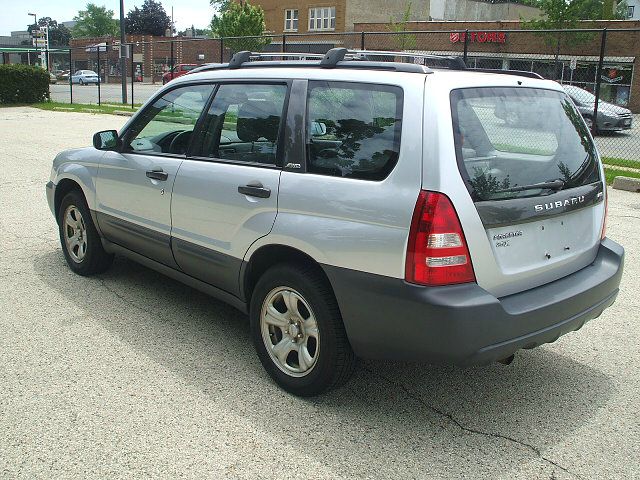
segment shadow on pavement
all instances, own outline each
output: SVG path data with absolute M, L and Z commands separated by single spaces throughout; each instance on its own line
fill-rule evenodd
M 542 455 L 547 448 L 566 441 L 606 403 L 614 388 L 611 380 L 600 372 L 543 347 L 518 354 L 512 366 L 497 365 L 467 369 L 419 364 L 361 361 L 349 385 L 316 399 L 299 399 L 282 392 L 269 380 L 252 348 L 246 317 L 231 307 L 125 259 L 117 258 L 111 270 L 97 278 L 83 278 L 69 273 L 59 249 L 34 259 L 34 266 L 43 281 L 83 313 L 86 322 L 97 323 L 133 350 L 154 360 L 209 396 L 210 400 L 249 419 L 255 427 L 271 433 L 277 443 L 290 447 L 305 445 L 307 455 L 314 456 L 324 465 L 344 464 L 346 455 L 353 471 L 341 470 L 335 474 L 382 477 L 393 472 L 397 477 L 427 475 L 473 475 L 473 469 L 494 477 Z M 496 458 L 486 452 L 498 449 Z

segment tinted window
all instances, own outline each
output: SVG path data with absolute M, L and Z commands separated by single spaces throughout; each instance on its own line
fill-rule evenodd
M 198 156 L 253 163 L 276 164 L 279 132 L 287 90 L 286 85 L 226 84 L 220 86 L 205 118 L 204 129 L 198 148 Z
M 389 174 L 397 162 L 399 154 L 403 96 L 402 89 L 398 87 L 352 83 L 316 81 L 309 82 L 308 105 L 307 147 L 308 153 L 308 171 L 319 174 L 373 180 L 382 180 Z
M 128 131 L 125 140 L 125 146 L 136 152 L 151 154 L 160 154 L 164 153 L 181 154 L 186 153 L 194 127 L 213 89 L 212 85 L 198 85 L 177 88 L 168 92 L 145 109 Z
M 560 189 L 568 189 L 600 181 L 599 167 L 593 143 L 581 117 L 565 93 L 548 90 L 510 87 L 506 88 L 475 88 L 455 90 L 451 93 L 454 135 L 458 160 L 463 175 L 466 179 L 474 200 L 495 200 L 529 196 L 548 195 Z M 536 188 L 531 185 L 544 182 L 556 182 L 553 188 Z

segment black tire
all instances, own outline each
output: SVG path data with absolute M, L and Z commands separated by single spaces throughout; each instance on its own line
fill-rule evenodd
M 112 264 L 113 256 L 105 251 L 102 245 L 100 237 L 94 224 L 83 194 L 78 190 L 73 190 L 63 198 L 57 213 L 61 246 L 67 263 L 71 270 L 80 275 L 87 276 L 101 273 L 107 270 Z M 82 258 L 80 258 L 80 247 L 69 247 L 66 237 L 74 228 L 65 222 L 65 216 L 69 213 L 77 216 L 78 211 L 82 217 L 73 219 L 83 224 L 84 230 L 81 238 L 83 239 Z
M 333 291 L 325 278 L 316 266 L 281 264 L 271 268 L 259 279 L 252 295 L 250 306 L 250 316 L 251 334 L 253 342 L 263 366 L 280 387 L 294 395 L 303 396 L 313 396 L 344 384 L 350 377 L 355 367 L 356 359 L 348 340 L 342 319 Z M 263 337 L 261 318 L 262 309 L 270 294 L 280 287 L 290 288 L 300 295 L 309 306 L 317 325 L 319 344 L 315 353 L 317 357 L 314 364 L 304 376 L 298 377 L 285 373 L 268 352 L 266 341 Z
M 84 86 L 84 81 L 81 79 L 79 79 L 79 84 L 80 86 Z

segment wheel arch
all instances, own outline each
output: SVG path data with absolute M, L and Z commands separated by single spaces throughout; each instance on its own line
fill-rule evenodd
M 299 264 L 315 268 L 322 275 L 333 292 L 333 287 L 321 264 L 308 254 L 296 248 L 287 245 L 279 244 L 271 244 L 262 246 L 252 253 L 248 260 L 243 263 L 240 274 L 240 280 L 241 294 L 248 304 L 250 303 L 252 294 L 256 284 L 262 275 L 270 268 L 278 264 L 287 263 Z

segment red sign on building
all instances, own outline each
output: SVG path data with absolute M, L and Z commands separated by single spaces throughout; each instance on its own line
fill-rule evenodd
M 506 43 L 506 32 L 501 32 L 479 31 L 477 32 L 469 32 L 469 40 L 472 44 L 474 42 L 481 43 Z M 463 42 L 465 41 L 466 33 L 462 32 L 463 33 L 450 33 L 450 40 L 452 43 Z

